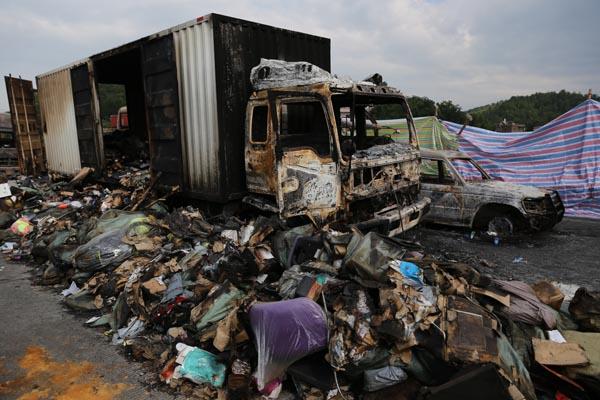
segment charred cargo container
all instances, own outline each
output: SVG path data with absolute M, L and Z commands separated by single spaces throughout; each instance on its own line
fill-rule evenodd
M 330 71 L 330 39 L 215 14 L 211 14 L 98 54 L 36 77 L 48 169 L 63 173 L 74 173 L 86 165 L 100 171 L 105 165 L 106 130 L 101 117 L 103 85 L 117 85 L 124 89 L 131 134 L 146 142 L 152 172 L 160 175 L 160 183 L 167 185 L 180 185 L 183 191 L 191 196 L 212 201 L 225 202 L 242 196 L 246 191 L 244 153 L 245 111 L 252 89 L 250 78 L 251 69 L 264 58 L 292 61 L 307 61 Z

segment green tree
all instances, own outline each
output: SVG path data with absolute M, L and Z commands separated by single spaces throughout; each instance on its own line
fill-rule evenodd
M 435 109 L 435 102 L 427 97 L 411 96 L 406 98 L 412 113 L 413 117 L 421 117 L 434 115 Z M 398 104 L 386 104 L 382 105 L 375 106 L 375 115 L 377 119 L 394 119 L 405 118 L 406 116 L 402 107 Z
M 431 116 L 435 114 L 435 102 L 427 97 L 412 96 L 407 98 L 407 101 L 411 109 L 411 111 L 414 117 L 420 117 Z
M 103 127 L 108 128 L 110 125 L 110 114 L 117 114 L 119 108 L 126 105 L 126 99 L 125 86 L 117 84 L 99 84 L 98 89 L 100 105 L 100 110 Z
M 460 105 L 454 103 L 450 100 L 446 100 L 437 104 L 438 108 L 438 118 L 451 122 L 462 123 L 466 122 L 466 113 L 462 109 Z

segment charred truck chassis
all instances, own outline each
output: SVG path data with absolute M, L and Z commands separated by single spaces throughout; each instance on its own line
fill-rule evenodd
M 348 98 L 356 105 L 356 96 L 368 97 L 369 102 L 375 99 L 404 101 L 404 96 L 390 88 L 373 85 L 354 85 L 348 89 L 341 89 L 327 83 L 261 90 L 253 94 L 248 104 L 246 120 L 246 141 L 245 150 L 247 187 L 249 192 L 264 195 L 284 218 L 307 216 L 318 224 L 341 218 L 357 223 L 359 228 L 379 230 L 393 236 L 416 225 L 427 211 L 429 199 L 417 199 L 419 188 L 419 155 L 415 134 L 411 135 L 411 144 L 391 143 L 372 146 L 346 155 L 342 150 L 344 137 L 340 135 L 340 111 L 335 96 Z M 302 132 L 293 132 L 295 123 L 313 128 Z M 351 136 L 346 141 L 354 139 L 358 143 L 363 138 Z M 303 121 L 294 121 L 297 116 Z

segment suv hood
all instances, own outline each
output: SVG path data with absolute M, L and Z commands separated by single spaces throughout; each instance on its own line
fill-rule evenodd
M 495 194 L 504 197 L 508 196 L 513 197 L 529 198 L 544 197 L 549 191 L 540 188 L 501 181 L 493 180 L 475 182 L 471 181 L 467 182 L 467 185 L 472 188 L 476 188 L 487 195 L 493 195 Z

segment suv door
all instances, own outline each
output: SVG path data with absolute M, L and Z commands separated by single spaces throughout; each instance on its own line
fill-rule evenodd
M 454 176 L 452 168 L 443 160 L 430 159 L 422 158 L 421 171 L 421 185 L 420 198 L 429 197 L 431 200 L 430 210 L 426 216 L 427 221 L 455 225 L 461 225 L 464 204 L 463 199 L 463 184 Z
M 320 98 L 305 98 L 286 97 L 277 99 L 276 104 L 278 113 L 277 172 L 278 184 L 277 199 L 282 217 L 306 215 L 321 221 L 337 211 L 341 201 L 341 181 L 338 171 L 338 165 L 334 159 L 331 132 L 333 128 L 329 118 L 326 106 Z

